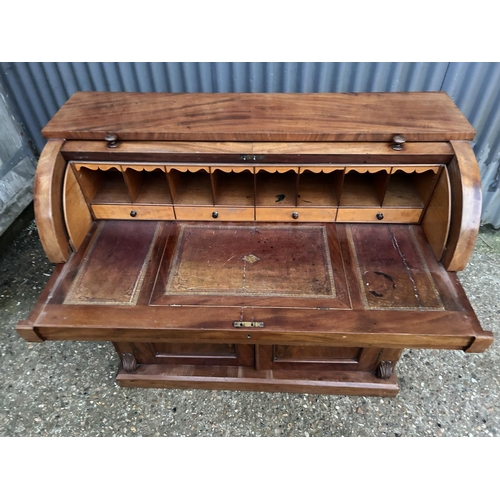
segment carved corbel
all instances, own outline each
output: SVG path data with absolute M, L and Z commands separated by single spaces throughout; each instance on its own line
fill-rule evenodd
M 376 373 L 377 378 L 384 379 L 389 379 L 393 372 L 393 361 L 381 360 L 377 368 Z
M 137 368 L 137 361 L 135 357 L 132 353 L 122 353 L 121 356 L 123 370 L 128 373 L 134 372 Z

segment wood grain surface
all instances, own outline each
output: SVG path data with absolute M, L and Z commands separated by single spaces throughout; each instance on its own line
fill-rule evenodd
M 174 210 L 172 206 L 151 205 L 137 205 L 125 204 L 121 205 L 101 204 L 93 204 L 92 209 L 96 219 L 146 220 L 171 220 L 175 219 Z
M 92 215 L 81 188 L 77 180 L 75 173 L 71 167 L 66 168 L 66 174 L 64 182 L 63 200 L 64 212 L 64 217 L 72 248 L 77 251 L 85 238 L 92 224 Z
M 478 164 L 471 146 L 468 142 L 451 142 L 457 156 L 448 166 L 451 187 L 452 203 L 449 237 L 443 259 L 444 266 L 450 271 L 459 271 L 464 269 L 472 253 L 479 229 L 482 205 L 481 179 Z
M 203 93 L 138 93 L 78 92 L 67 101 L 42 131 L 46 138 L 103 140 L 107 132 L 117 134 L 119 140 L 261 141 L 391 141 L 394 134 L 403 134 L 407 141 L 473 140 L 475 131 L 447 94 L 436 92 L 414 93 L 317 93 L 313 94 Z
M 207 163 L 214 162 L 233 163 L 238 162 L 242 165 L 249 165 L 248 161 L 242 159 L 241 155 L 261 157 L 265 160 L 251 161 L 252 166 L 261 163 L 287 163 L 291 165 L 322 162 L 337 162 L 368 164 L 386 163 L 391 164 L 436 164 L 447 163 L 453 158 L 453 149 L 448 142 L 407 142 L 402 151 L 394 151 L 388 143 L 364 142 L 246 142 L 168 141 L 121 141 L 116 148 L 108 148 L 104 141 L 89 141 L 69 140 L 63 145 L 62 152 L 65 159 L 99 163 L 104 161 L 129 163 L 134 162 L 178 162 Z
M 425 212 L 421 225 L 437 260 L 441 260 L 448 237 L 451 215 L 451 191 L 449 178 L 447 169 L 443 168 L 438 180 L 431 199 Z
M 63 208 L 63 187 L 66 164 L 60 152 L 64 140 L 52 140 L 47 142 L 41 154 L 36 171 L 34 185 L 34 207 L 36 221 L 41 242 L 47 256 L 51 262 L 56 263 L 66 262 L 70 254 L 69 240 L 64 221 Z
M 334 266 L 335 288 L 340 295 L 350 294 L 341 304 L 323 304 L 327 299 L 299 299 L 292 297 L 263 297 L 250 306 L 252 296 L 242 296 L 242 305 L 236 303 L 236 295 L 206 296 L 198 303 L 192 297 L 190 303 L 183 300 L 183 296 L 165 295 L 169 303 L 156 302 L 152 308 L 146 296 L 134 306 L 138 281 L 145 271 L 144 288 L 152 295 L 151 285 L 156 275 L 162 294 L 166 291 L 157 268 L 165 263 L 167 275 L 171 265 L 165 255 L 161 260 L 159 250 L 165 247 L 171 258 L 174 248 L 167 245 L 169 231 L 162 232 L 163 242 L 151 243 L 153 227 L 175 227 L 179 223 L 135 221 L 126 222 L 102 221 L 97 224 L 105 228 L 102 239 L 94 237 L 98 244 L 83 245 L 64 268 L 63 278 L 51 286 L 50 294 L 43 295 L 30 322 L 39 337 L 45 340 L 100 340 L 132 342 L 215 343 L 328 346 L 341 347 L 422 348 L 485 350 L 492 341 L 491 333 L 483 331 L 454 273 L 449 273 L 436 260 L 419 226 L 353 225 L 346 227 L 357 232 L 355 240 L 347 241 L 343 224 L 339 231 L 341 242 L 340 248 L 330 236 L 328 241 Z M 234 328 L 232 323 L 236 321 L 264 321 L 264 328 Z M 263 262 L 264 254 L 254 251 L 258 261 L 245 253 L 255 266 Z M 360 281 L 359 275 L 367 271 L 374 280 Z M 204 261 L 196 253 L 187 262 Z M 189 279 L 200 280 L 202 276 L 198 272 Z M 148 257 L 151 248 L 156 248 L 155 253 Z M 386 297 L 387 290 L 396 296 Z M 346 279 L 350 289 L 346 293 Z M 316 302 L 306 306 L 307 300 Z M 291 245 L 282 245 L 283 251 Z M 210 223 L 205 230 L 211 232 Z
M 373 373 L 365 372 L 333 371 L 326 373 L 322 370 L 317 371 L 293 370 L 255 370 L 249 367 L 213 366 L 191 366 L 145 364 L 133 373 L 127 373 L 121 369 L 117 376 L 117 383 L 126 387 L 173 388 L 183 389 L 242 390 L 275 392 L 279 391 L 296 393 L 358 395 L 383 397 L 388 396 L 395 396 L 399 391 L 396 376 L 394 372 L 388 380 L 377 379 Z

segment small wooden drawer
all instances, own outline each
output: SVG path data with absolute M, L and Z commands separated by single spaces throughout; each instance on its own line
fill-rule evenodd
M 98 205 L 92 205 L 92 209 L 96 218 L 99 219 L 121 219 L 125 220 L 129 219 L 146 220 L 171 220 L 175 219 L 173 208 L 172 206 L 165 206 L 157 205 L 153 206 L 141 205 L 107 205 L 102 204 Z
M 323 208 L 295 207 L 263 208 L 256 207 L 256 220 L 259 221 L 300 222 L 334 222 L 336 217 L 337 208 Z
M 422 213 L 422 209 L 402 208 L 395 209 L 391 208 L 339 208 L 337 216 L 337 222 L 354 222 L 407 223 L 413 224 L 418 222 Z
M 207 207 L 199 206 L 194 207 L 184 206 L 176 206 L 175 211 L 176 219 L 181 220 L 202 220 L 206 221 L 210 220 L 227 221 L 254 221 L 254 207 L 237 207 L 233 208 L 216 206 Z

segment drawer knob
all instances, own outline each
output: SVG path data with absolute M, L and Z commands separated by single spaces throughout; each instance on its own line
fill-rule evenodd
M 292 218 L 294 219 L 298 219 L 299 217 L 299 213 L 297 212 L 293 212 L 292 214 Z
M 377 213 L 376 217 L 377 217 L 378 220 L 383 220 L 384 218 L 384 214 L 382 213 Z
M 402 135 L 397 135 L 393 136 L 393 143 L 391 146 L 392 149 L 396 151 L 401 151 L 403 148 L 403 144 L 406 142 L 404 136 Z
M 217 211 L 213 211 L 215 212 L 212 212 L 212 218 L 216 219 L 217 217 L 218 219 L 219 213 Z
M 133 210 L 130 212 L 130 216 L 132 217 L 136 217 L 137 213 L 135 210 Z
M 109 133 L 105 135 L 105 138 L 104 138 L 107 143 L 107 147 L 110 148 L 114 148 L 118 146 L 118 137 L 117 135 L 112 133 Z

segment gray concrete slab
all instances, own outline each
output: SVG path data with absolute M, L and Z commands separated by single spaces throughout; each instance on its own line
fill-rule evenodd
M 457 351 L 406 350 L 397 368 L 401 390 L 396 398 L 377 398 L 195 390 L 121 389 L 114 380 L 119 361 L 110 343 L 52 342 L 29 344 L 19 337 L 13 327 L 18 321 L 26 318 L 43 288 L 53 268 L 46 258 L 39 242 L 35 224 L 31 223 L 0 258 L 0 436 L 500 436 L 500 349 L 497 342 L 485 353 L 468 355 Z M 500 332 L 500 231 L 482 227 L 471 262 L 459 276 L 484 329 Z

